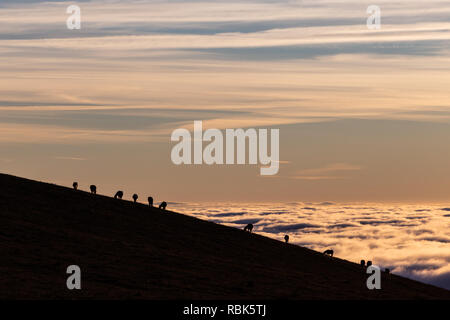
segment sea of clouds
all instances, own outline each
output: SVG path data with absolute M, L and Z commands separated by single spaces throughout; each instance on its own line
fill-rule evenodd
M 335 252 L 335 256 L 358 263 L 362 259 L 369 260 L 383 268 L 390 268 L 394 273 L 449 289 L 450 287 L 450 208 L 440 205 L 386 205 L 372 204 L 358 205 L 354 204 L 348 205 L 328 203 L 306 203 L 297 202 L 284 204 L 179 203 L 169 204 L 174 210 L 194 216 L 201 219 L 242 229 L 248 223 L 254 224 L 254 232 L 282 241 L 285 234 L 289 234 L 292 243 L 320 251 L 332 248 Z

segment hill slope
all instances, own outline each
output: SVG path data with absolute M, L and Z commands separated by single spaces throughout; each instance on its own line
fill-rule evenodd
M 58 186 L 0 174 L 0 254 L 2 261 L 0 265 L 0 298 L 118 298 L 173 299 L 239 299 L 244 298 L 265 299 L 269 298 L 286 299 L 365 299 L 450 298 L 450 291 L 396 276 L 383 274 L 381 290 L 368 291 L 365 284 L 367 276 L 360 266 L 343 260 L 325 257 L 317 252 L 232 228 L 214 224 L 183 215 L 146 206 Z M 82 271 L 82 290 L 69 291 L 66 287 L 66 267 L 73 264 L 79 265 Z

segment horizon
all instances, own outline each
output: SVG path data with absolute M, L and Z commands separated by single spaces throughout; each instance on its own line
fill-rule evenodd
M 443 206 L 443 208 L 450 207 L 450 201 L 363 201 L 336 201 L 332 199 L 312 200 L 304 199 L 300 199 L 288 201 L 284 201 L 276 200 L 272 201 L 244 200 L 233 200 L 233 204 L 259 204 L 263 205 L 280 204 L 293 204 L 316 205 L 399 205 L 406 205 Z M 108 197 L 113 197 L 118 190 L 124 191 L 123 201 L 133 201 L 132 196 L 135 193 L 141 197 L 136 201 L 139 203 L 146 204 L 147 196 L 152 196 L 152 192 L 137 192 L 137 191 L 124 188 L 111 188 L 106 190 L 104 189 L 98 188 L 97 195 Z M 27 179 L 44 183 L 51 184 L 71 189 L 73 188 L 72 183 L 77 182 L 79 191 L 90 193 L 91 191 L 89 190 L 90 182 L 86 182 L 86 184 L 80 184 L 80 181 L 76 180 L 72 181 L 57 182 L 49 180 L 37 180 L 30 177 L 22 176 L 7 172 L 0 172 L 0 174 L 10 175 L 15 177 Z M 191 205 L 196 204 L 200 204 L 204 205 L 230 203 L 230 199 L 207 200 L 207 201 L 187 199 L 188 200 L 172 199 L 168 200 L 163 197 L 155 198 L 155 203 L 165 201 L 170 204 L 187 204 Z

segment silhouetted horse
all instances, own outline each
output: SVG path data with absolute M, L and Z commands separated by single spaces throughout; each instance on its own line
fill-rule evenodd
M 167 204 L 164 200 L 159 206 L 159 209 L 166 210 Z
M 73 182 L 73 189 L 76 190 L 78 189 L 78 183 L 77 182 Z
M 137 198 L 138 200 L 138 195 L 137 194 L 133 194 L 132 199 L 133 197 L 133 199 L 136 204 Z
M 148 197 L 148 202 L 150 207 L 153 207 L 153 198 L 152 197 Z
M 251 233 L 253 228 L 253 224 L 249 223 L 251 224 L 246 224 L 248 225 L 244 227 L 244 231 L 247 231 Z
M 96 194 L 97 190 L 97 187 L 95 185 L 91 185 L 90 188 L 90 190 L 92 194 Z
M 117 191 L 115 195 L 114 196 L 115 199 L 122 199 L 123 197 L 123 191 Z
M 284 239 L 287 244 L 289 240 L 289 235 L 285 235 Z
M 330 249 L 326 250 L 322 253 L 325 255 L 328 255 L 332 257 L 333 257 L 334 251 Z

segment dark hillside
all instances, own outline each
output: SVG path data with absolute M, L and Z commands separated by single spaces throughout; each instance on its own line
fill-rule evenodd
M 359 265 L 335 258 L 328 258 L 317 252 L 232 228 L 214 224 L 169 211 L 164 212 L 144 205 L 53 185 L 0 174 L 0 298 L 46 299 L 51 298 L 83 298 L 186 299 L 371 299 L 450 298 L 450 291 L 396 276 L 383 275 L 381 290 L 368 291 L 365 284 L 367 276 Z M 73 264 L 79 265 L 82 271 L 82 289 L 70 291 L 66 287 L 66 267 Z M 86 190 L 89 184 L 79 186 Z

